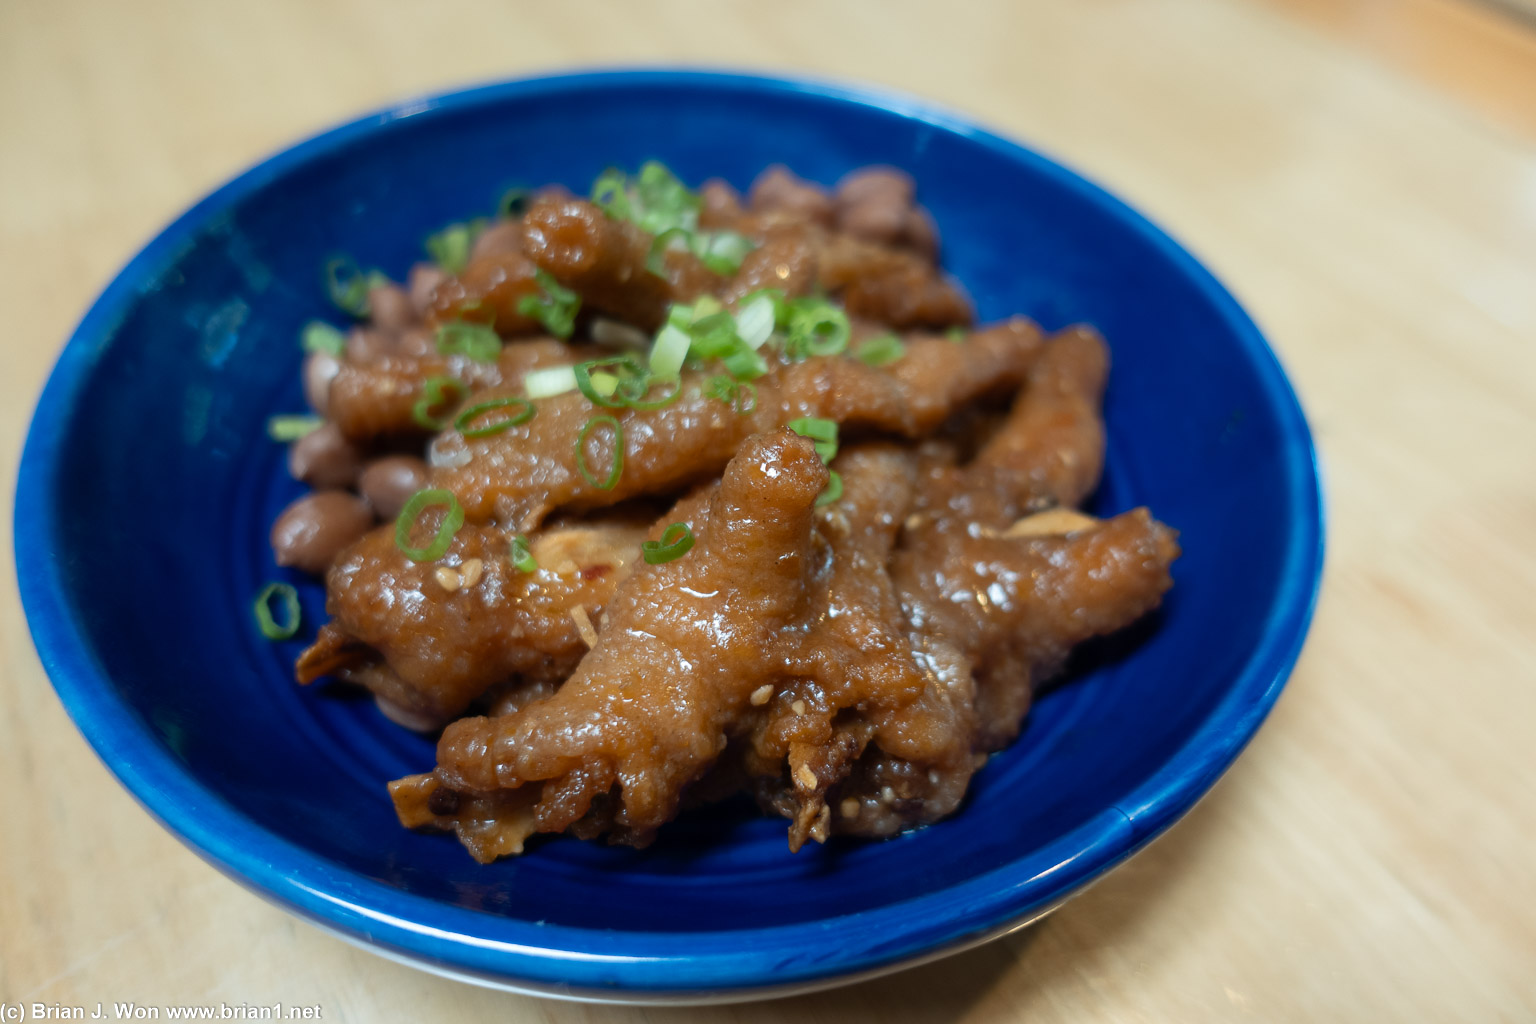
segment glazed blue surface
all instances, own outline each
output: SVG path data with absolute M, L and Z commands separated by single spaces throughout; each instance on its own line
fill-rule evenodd
M 153 241 L 104 292 L 69 342 L 40 401 L 21 465 L 15 528 L 19 581 L 35 642 L 63 702 L 108 766 L 157 818 L 222 870 L 305 917 L 399 956 L 485 980 L 588 996 L 702 995 L 807 983 L 878 969 L 968 942 L 1056 903 L 1138 848 L 1189 808 L 1237 755 L 1276 698 L 1304 638 L 1322 562 L 1320 498 L 1308 428 L 1272 353 L 1234 301 L 1186 252 L 1117 200 L 1034 153 L 915 103 L 819 85 L 706 73 L 623 71 L 495 85 L 409 105 L 339 128 L 274 157 L 205 199 Z M 1083 320 L 1101 328 L 1113 348 L 1107 476 L 1093 507 L 1104 514 L 1143 504 L 1184 533 L 1175 589 L 1153 623 L 1083 659 L 1071 682 L 1040 698 L 1022 738 L 988 765 L 953 819 L 885 843 L 838 841 L 789 855 L 784 824 L 739 805 L 683 818 L 645 852 L 549 839 L 521 858 L 480 867 L 452 839 L 399 828 L 383 782 L 433 765 L 432 743 L 387 723 L 366 699 L 292 684 L 290 662 L 323 616 L 321 586 L 273 566 L 265 537 L 271 520 L 299 491 L 262 427 L 269 414 L 300 410 L 298 328 L 311 317 L 331 318 L 318 268 L 340 251 L 399 276 L 421 255 L 421 237 L 448 221 L 488 211 L 507 185 L 560 182 L 582 192 L 602 169 L 659 157 L 690 182 L 721 175 L 741 187 L 772 161 L 824 183 L 871 161 L 909 169 L 943 232 L 946 265 L 970 288 L 982 320 L 1024 312 L 1051 328 Z M 249 600 L 267 579 L 289 579 L 302 589 L 307 627 L 293 643 L 270 645 L 253 628 Z

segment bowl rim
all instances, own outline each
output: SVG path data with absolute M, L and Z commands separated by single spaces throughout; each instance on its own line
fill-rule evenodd
M 705 69 L 644 68 L 587 70 L 488 83 L 397 103 L 310 136 L 243 171 L 191 206 L 143 247 L 108 284 L 79 322 L 58 358 L 36 405 L 18 470 L 14 519 L 15 562 L 22 602 L 40 660 L 67 711 L 105 765 L 152 816 L 201 857 L 246 888 L 334 934 L 396 960 L 467 981 L 537 995 L 593 1001 L 672 1003 L 717 1002 L 785 994 L 854 981 L 968 948 L 1036 919 L 1154 839 L 1206 793 L 1251 738 L 1276 701 L 1299 655 L 1315 608 L 1324 557 L 1324 503 L 1316 453 L 1303 411 L 1276 355 L 1239 303 L 1194 256 L 1136 210 L 1072 169 L 944 108 L 895 91 L 826 81 Z M 53 495 L 74 400 L 132 303 L 209 220 L 289 171 L 408 118 L 572 91 L 606 92 L 641 85 L 805 96 L 835 106 L 868 108 L 922 121 L 1029 166 L 1138 233 L 1181 270 L 1218 312 L 1258 376 L 1282 437 L 1290 519 L 1279 588 L 1270 601 L 1267 629 L 1223 699 L 1171 758 L 1116 804 L 1030 854 L 937 892 L 811 923 L 717 932 L 620 932 L 523 922 L 415 896 L 332 863 L 265 830 L 192 777 L 117 693 L 70 609 L 58 560 Z

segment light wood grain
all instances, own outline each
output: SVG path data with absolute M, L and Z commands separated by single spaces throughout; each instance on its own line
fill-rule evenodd
M 1266 0 L 1273 5 L 1350 42 L 1354 47 L 1452 94 L 1498 122 L 1531 137 L 1536 135 L 1536 0 Z
M 1536 203 L 1536 144 L 1509 121 L 1397 70 L 1335 33 L 1258 0 L 1109 0 L 951 5 L 791 1 L 768 5 L 462 3 L 438 10 L 404 2 L 111 3 L 9 0 L 0 18 L 0 308 L 8 310 L 0 446 L 11 479 L 29 408 L 57 349 L 89 299 L 158 226 L 221 179 L 304 133 L 407 93 L 566 65 L 682 61 L 807 71 L 901 87 L 967 111 L 1084 169 L 1153 215 L 1217 269 L 1266 329 L 1297 382 L 1321 446 L 1330 495 L 1330 558 L 1317 624 L 1295 677 L 1262 733 L 1214 793 L 1162 840 L 1042 925 L 970 954 L 851 989 L 762 1006 L 683 1012 L 572 1007 L 471 989 L 380 960 L 296 922 L 220 877 L 158 828 L 109 777 L 68 722 L 37 663 L 13 589 L 0 593 L 0 786 L 11 812 L 0 834 L 0 1000 L 321 1003 L 327 1020 L 738 1021 L 881 1019 L 907 1021 L 1536 1020 Z

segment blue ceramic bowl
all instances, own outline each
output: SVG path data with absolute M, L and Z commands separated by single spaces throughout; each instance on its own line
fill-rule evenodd
M 496 85 L 406 105 L 333 130 L 273 157 L 204 199 L 152 241 L 107 288 L 70 339 L 39 402 L 21 465 L 14 525 L 19 584 L 37 648 L 66 708 L 111 770 L 167 828 L 234 880 L 332 932 L 427 969 L 526 992 L 616 1001 L 707 1001 L 775 994 L 859 978 L 970 946 L 1034 919 L 1137 850 L 1192 806 L 1250 739 L 1280 691 L 1306 631 L 1322 560 L 1319 488 L 1307 425 L 1274 355 L 1234 300 L 1188 253 L 1120 201 L 1037 154 L 914 101 L 801 82 L 672 71 L 576 75 Z M 310 318 L 330 316 L 318 268 L 339 250 L 398 275 L 421 256 L 421 238 L 447 221 L 488 209 L 508 184 L 559 182 L 583 191 L 601 170 L 656 157 L 693 182 L 718 174 L 741 186 L 776 160 L 823 183 L 871 161 L 910 169 L 943 232 L 947 265 L 971 290 L 982 320 L 1024 312 L 1049 327 L 1091 321 L 1110 339 L 1115 363 L 1107 404 L 1109 465 L 1094 507 L 1104 513 L 1145 503 L 1184 532 L 1175 588 L 1155 622 L 1095 658 L 1038 703 L 1020 740 L 985 767 L 958 815 L 886 843 L 841 841 L 788 854 L 784 824 L 737 805 L 684 817 L 644 852 L 556 838 L 518 859 L 480 867 L 452 839 L 399 828 L 383 782 L 433 765 L 433 743 L 388 724 L 367 700 L 293 685 L 290 664 L 301 643 L 268 644 L 252 626 L 250 599 L 266 580 L 289 577 L 302 589 L 308 636 L 322 616 L 322 588 L 273 567 L 267 526 L 299 490 L 262 428 L 269 414 L 302 409 L 297 331 Z

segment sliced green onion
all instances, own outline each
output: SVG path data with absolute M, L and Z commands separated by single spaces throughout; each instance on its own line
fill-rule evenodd
M 873 367 L 882 367 L 900 360 L 905 355 L 905 347 L 901 340 L 892 332 L 886 332 L 862 342 L 856 349 L 855 354 L 859 360 Z
M 493 328 L 485 324 L 457 321 L 440 324 L 436 331 L 435 346 L 440 353 L 450 355 L 463 355 L 477 362 L 495 363 L 500 353 L 502 345 L 500 337 Z
M 625 404 L 630 408 L 645 411 L 656 410 L 670 405 L 680 397 L 682 392 L 682 382 L 680 377 L 676 376 L 667 377 L 651 376 L 646 383 L 646 389 L 637 396 L 627 398 Z M 664 390 L 660 397 L 650 398 L 651 388 L 658 384 L 665 388 L 670 385 L 670 390 Z
M 536 399 L 549 397 L 578 389 L 574 366 L 558 366 L 529 371 L 523 378 L 524 392 L 529 399 Z
M 276 641 L 289 639 L 297 633 L 301 622 L 301 611 L 297 590 L 287 583 L 273 582 L 265 586 L 255 598 L 253 609 L 259 630 L 266 639 Z M 283 622 L 279 623 L 273 616 L 270 601 L 275 597 L 279 597 L 284 614 Z
M 645 263 L 647 270 L 660 276 L 665 273 L 667 251 L 678 248 L 689 251 L 709 269 L 718 274 L 733 274 L 755 244 L 746 236 L 734 231 L 699 231 L 698 220 L 703 201 L 699 193 L 689 190 L 664 164 L 648 160 L 633 178 L 616 169 L 606 170 L 594 183 L 590 199 L 611 218 L 629 221 L 655 237 Z
M 771 336 L 776 325 L 777 312 L 775 299 L 772 295 L 760 292 L 755 297 L 743 303 L 735 316 L 738 337 L 750 348 L 755 350 L 761 348 Z
M 318 320 L 307 323 L 301 334 L 301 347 L 306 353 L 323 352 L 339 357 L 345 352 L 346 336 L 337 328 L 327 323 Z
M 965 343 L 968 333 L 965 327 L 958 326 L 954 326 L 946 329 L 945 336 L 949 341 L 957 343 Z
M 744 257 L 756 247 L 748 237 L 733 231 L 697 232 L 682 226 L 671 226 L 656 234 L 646 260 L 646 270 L 658 276 L 665 276 L 666 254 L 669 250 L 689 251 L 712 272 L 723 275 L 733 274 L 739 269 Z
M 739 393 L 741 385 L 733 378 L 727 375 L 717 375 L 708 379 L 704 386 L 704 393 L 727 403 L 733 403 Z
M 815 507 L 821 507 L 835 502 L 841 498 L 843 493 L 843 481 L 839 472 L 830 470 L 828 484 L 814 502 Z
M 743 309 L 762 299 L 766 299 L 770 302 L 776 326 L 782 326 L 787 322 L 788 301 L 783 290 L 776 288 L 761 288 L 749 293 L 739 301 L 738 308 Z
M 643 396 L 648 385 L 648 373 L 632 354 L 619 354 L 611 357 L 579 363 L 573 368 L 577 388 L 596 405 L 606 408 L 622 408 L 629 404 L 630 399 Z
M 465 439 L 474 439 L 493 435 L 531 420 L 536 413 L 536 409 L 528 399 L 521 397 L 502 397 L 475 404 L 461 412 L 454 421 L 454 426 Z M 470 428 L 469 424 L 486 412 L 518 406 L 516 411 L 501 419 L 479 427 Z
M 624 434 L 622 424 L 612 415 L 602 414 L 589 419 L 579 434 L 575 446 L 575 457 L 577 470 L 589 485 L 600 490 L 612 490 L 617 484 L 622 474 L 624 462 Z M 614 433 L 614 452 L 608 476 L 600 481 L 588 466 L 586 454 L 586 442 L 591 433 L 600 426 L 610 426 Z
M 548 272 L 540 268 L 535 271 L 535 279 L 541 289 L 539 295 L 524 295 L 519 301 L 517 307 L 518 313 L 536 320 L 557 337 L 568 338 L 572 332 L 576 315 L 580 308 L 581 300 L 577 293 L 564 287 Z
M 363 272 L 349 256 L 339 256 L 325 263 L 324 276 L 330 300 L 339 308 L 357 318 L 367 317 L 370 311 L 369 293 L 372 289 L 389 283 L 387 278 L 378 270 Z
M 408 558 L 416 562 L 431 562 L 440 559 L 448 550 L 454 536 L 464 523 L 465 513 L 453 492 L 445 489 L 424 489 L 415 493 L 405 504 L 396 520 L 395 537 L 397 548 Z M 446 506 L 447 511 L 428 546 L 420 548 L 411 545 L 411 532 L 421 514 L 427 507 Z
M 446 414 L 437 414 L 432 411 L 443 404 L 456 404 L 468 396 L 468 387 L 454 377 L 438 376 L 429 378 L 424 382 L 422 396 L 412 406 L 412 418 L 417 424 L 426 429 L 436 431 L 444 429 L 447 424 Z
M 628 193 L 628 176 L 613 167 L 602 173 L 594 183 L 590 196 L 592 202 L 614 219 L 630 219 L 631 206 Z
M 324 418 L 313 415 L 279 415 L 269 418 L 267 424 L 267 434 L 274 442 L 290 442 L 300 439 L 323 425 Z
M 677 522 L 668 526 L 658 541 L 646 541 L 642 543 L 641 548 L 643 559 L 648 564 L 660 564 L 672 561 L 688 552 L 695 545 L 695 538 L 689 525 L 684 522 Z
M 744 259 L 756 246 L 748 237 L 735 231 L 723 230 L 694 236 L 694 252 L 707 268 L 718 274 L 727 275 L 736 273 Z
M 687 360 L 722 360 L 730 374 L 741 381 L 763 376 L 768 370 L 767 361 L 756 351 L 772 332 L 776 318 L 774 293 L 761 291 L 748 297 L 745 308 L 750 311 L 747 322 L 753 333 L 753 341 L 749 344 L 740 333 L 741 321 L 712 296 L 703 296 L 690 305 L 675 303 L 669 309 L 666 323 L 658 334 L 652 350 L 651 367 L 655 376 L 669 376 L 680 371 Z
M 698 213 L 702 206 L 702 197 L 688 189 L 664 164 L 653 160 L 643 164 L 638 175 L 631 183 L 632 204 L 628 217 L 649 233 L 656 234 L 673 227 L 683 227 L 691 231 L 696 228 Z
M 756 408 L 757 392 L 756 386 L 747 381 L 739 381 L 729 375 L 719 375 L 711 378 L 705 385 L 706 393 L 731 405 L 734 411 L 743 415 L 751 412 Z
M 649 356 L 649 370 L 654 376 L 669 377 L 678 375 L 688 354 L 692 340 L 687 332 L 672 323 L 664 325 L 657 335 Z
M 792 301 L 788 306 L 786 352 L 795 359 L 809 356 L 828 356 L 838 354 L 846 349 L 852 331 L 846 312 L 824 299 L 806 298 Z
M 448 274 L 459 275 L 467 265 L 473 245 L 488 224 L 484 218 L 476 218 L 469 221 L 450 224 L 425 239 L 424 247 L 432 261 Z
M 816 418 L 798 418 L 788 422 L 787 426 L 796 433 L 813 440 L 815 450 L 825 463 L 829 463 L 838 451 L 838 424 L 832 420 Z
M 720 358 L 737 351 L 752 351 L 743 344 L 737 333 L 735 319 L 729 312 L 722 310 L 700 316 L 696 311 L 694 319 L 687 329 L 691 339 L 690 354 L 701 359 Z
M 497 207 L 498 215 L 504 218 L 520 217 L 526 209 L 533 196 L 532 190 L 519 187 L 512 187 L 503 193 L 498 202 Z
M 666 267 L 665 255 L 668 250 L 674 248 L 684 250 L 691 249 L 693 237 L 687 229 L 680 227 L 672 227 L 661 232 L 655 236 L 647 256 L 645 264 L 647 271 L 657 276 L 664 276 Z
M 519 571 L 525 573 L 530 573 L 538 570 L 538 563 L 531 553 L 529 538 L 523 534 L 516 534 L 511 541 L 509 554 L 512 565 Z
M 765 359 L 757 352 L 746 349 L 727 355 L 722 361 L 725 368 L 732 376 L 742 381 L 749 381 L 767 374 L 767 365 Z
M 814 418 L 801 418 L 788 422 L 788 427 L 795 432 L 813 440 L 815 450 L 825 464 L 830 463 L 838 449 L 838 426 L 833 420 Z M 830 471 L 827 485 L 814 504 L 819 507 L 835 502 L 843 495 L 843 481 L 838 471 Z

